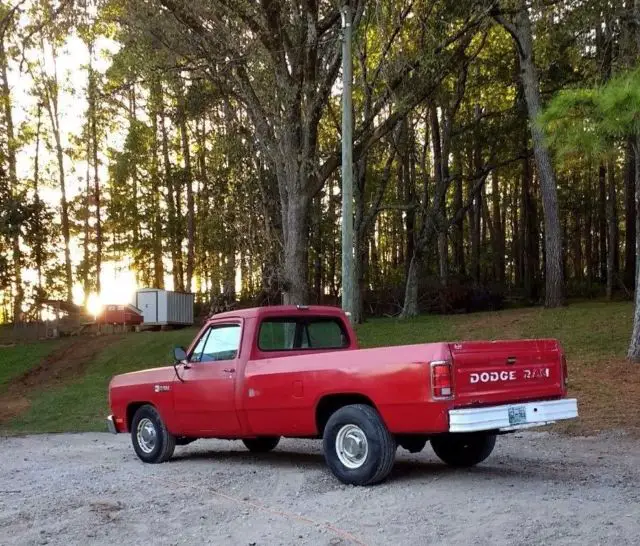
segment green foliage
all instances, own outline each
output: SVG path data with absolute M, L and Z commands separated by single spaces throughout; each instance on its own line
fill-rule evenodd
M 640 133 L 640 68 L 615 77 L 604 85 L 592 88 L 580 88 L 561 91 L 551 101 L 538 120 L 545 129 L 549 143 L 558 153 L 561 158 L 566 159 L 576 155 L 594 158 L 601 158 L 615 150 L 615 146 L 630 135 L 634 135 Z

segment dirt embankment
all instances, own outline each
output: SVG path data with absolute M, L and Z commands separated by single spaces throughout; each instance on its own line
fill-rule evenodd
M 44 388 L 54 388 L 82 376 L 87 367 L 101 350 L 119 340 L 122 336 L 94 336 L 73 338 L 64 341 L 61 346 L 47 356 L 36 366 L 11 381 L 4 392 L 0 396 L 0 426 L 29 409 L 31 396 Z

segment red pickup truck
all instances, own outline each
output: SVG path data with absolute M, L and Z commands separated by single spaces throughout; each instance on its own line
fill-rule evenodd
M 217 315 L 207 322 L 188 349 L 175 348 L 175 365 L 114 376 L 108 389 L 111 414 L 106 421 L 111 432 L 130 432 L 135 452 L 143 462 L 158 463 L 170 459 L 176 447 L 201 438 L 241 439 L 251 452 L 268 452 L 276 447 L 281 437 L 322 438 L 325 460 L 336 477 L 344 483 L 366 485 L 383 481 L 392 470 L 398 445 L 413 453 L 421 451 L 429 440 L 437 456 L 450 466 L 465 467 L 480 463 L 492 453 L 497 435 L 578 416 L 576 399 L 566 399 L 567 365 L 560 343 L 551 339 L 510 341 L 435 343 L 359 350 L 356 335 L 342 310 L 328 307 L 284 306 L 233 311 Z

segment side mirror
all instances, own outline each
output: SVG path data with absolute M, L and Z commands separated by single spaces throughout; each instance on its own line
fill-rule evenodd
M 174 350 L 174 358 L 177 364 L 185 361 L 187 360 L 187 356 L 186 351 L 183 347 L 175 347 Z

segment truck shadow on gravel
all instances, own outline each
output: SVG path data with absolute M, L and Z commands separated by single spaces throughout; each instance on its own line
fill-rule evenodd
M 573 465 L 573 472 L 569 473 L 565 464 L 560 462 L 556 463 L 536 464 L 529 459 L 518 460 L 510 458 L 508 463 L 497 456 L 473 468 L 453 468 L 437 461 L 429 460 L 405 460 L 400 453 L 387 483 L 402 483 L 430 479 L 451 478 L 494 479 L 519 480 L 519 486 L 523 485 L 522 480 L 533 482 L 561 481 L 565 483 L 584 483 L 584 467 L 580 465 Z M 180 465 L 194 463 L 226 463 L 245 466 L 260 470 L 279 469 L 328 471 L 322 451 L 312 453 L 280 450 L 258 455 L 243 450 L 233 451 L 225 451 L 189 450 L 175 455 L 170 464 Z
M 285 468 L 299 465 L 314 469 L 326 467 L 322 453 L 312 453 L 289 451 L 277 451 L 261 454 L 256 454 L 246 451 L 209 451 L 199 450 L 197 451 L 186 451 L 182 453 L 177 453 L 168 463 L 211 462 L 252 465 L 259 466 L 276 466 Z

